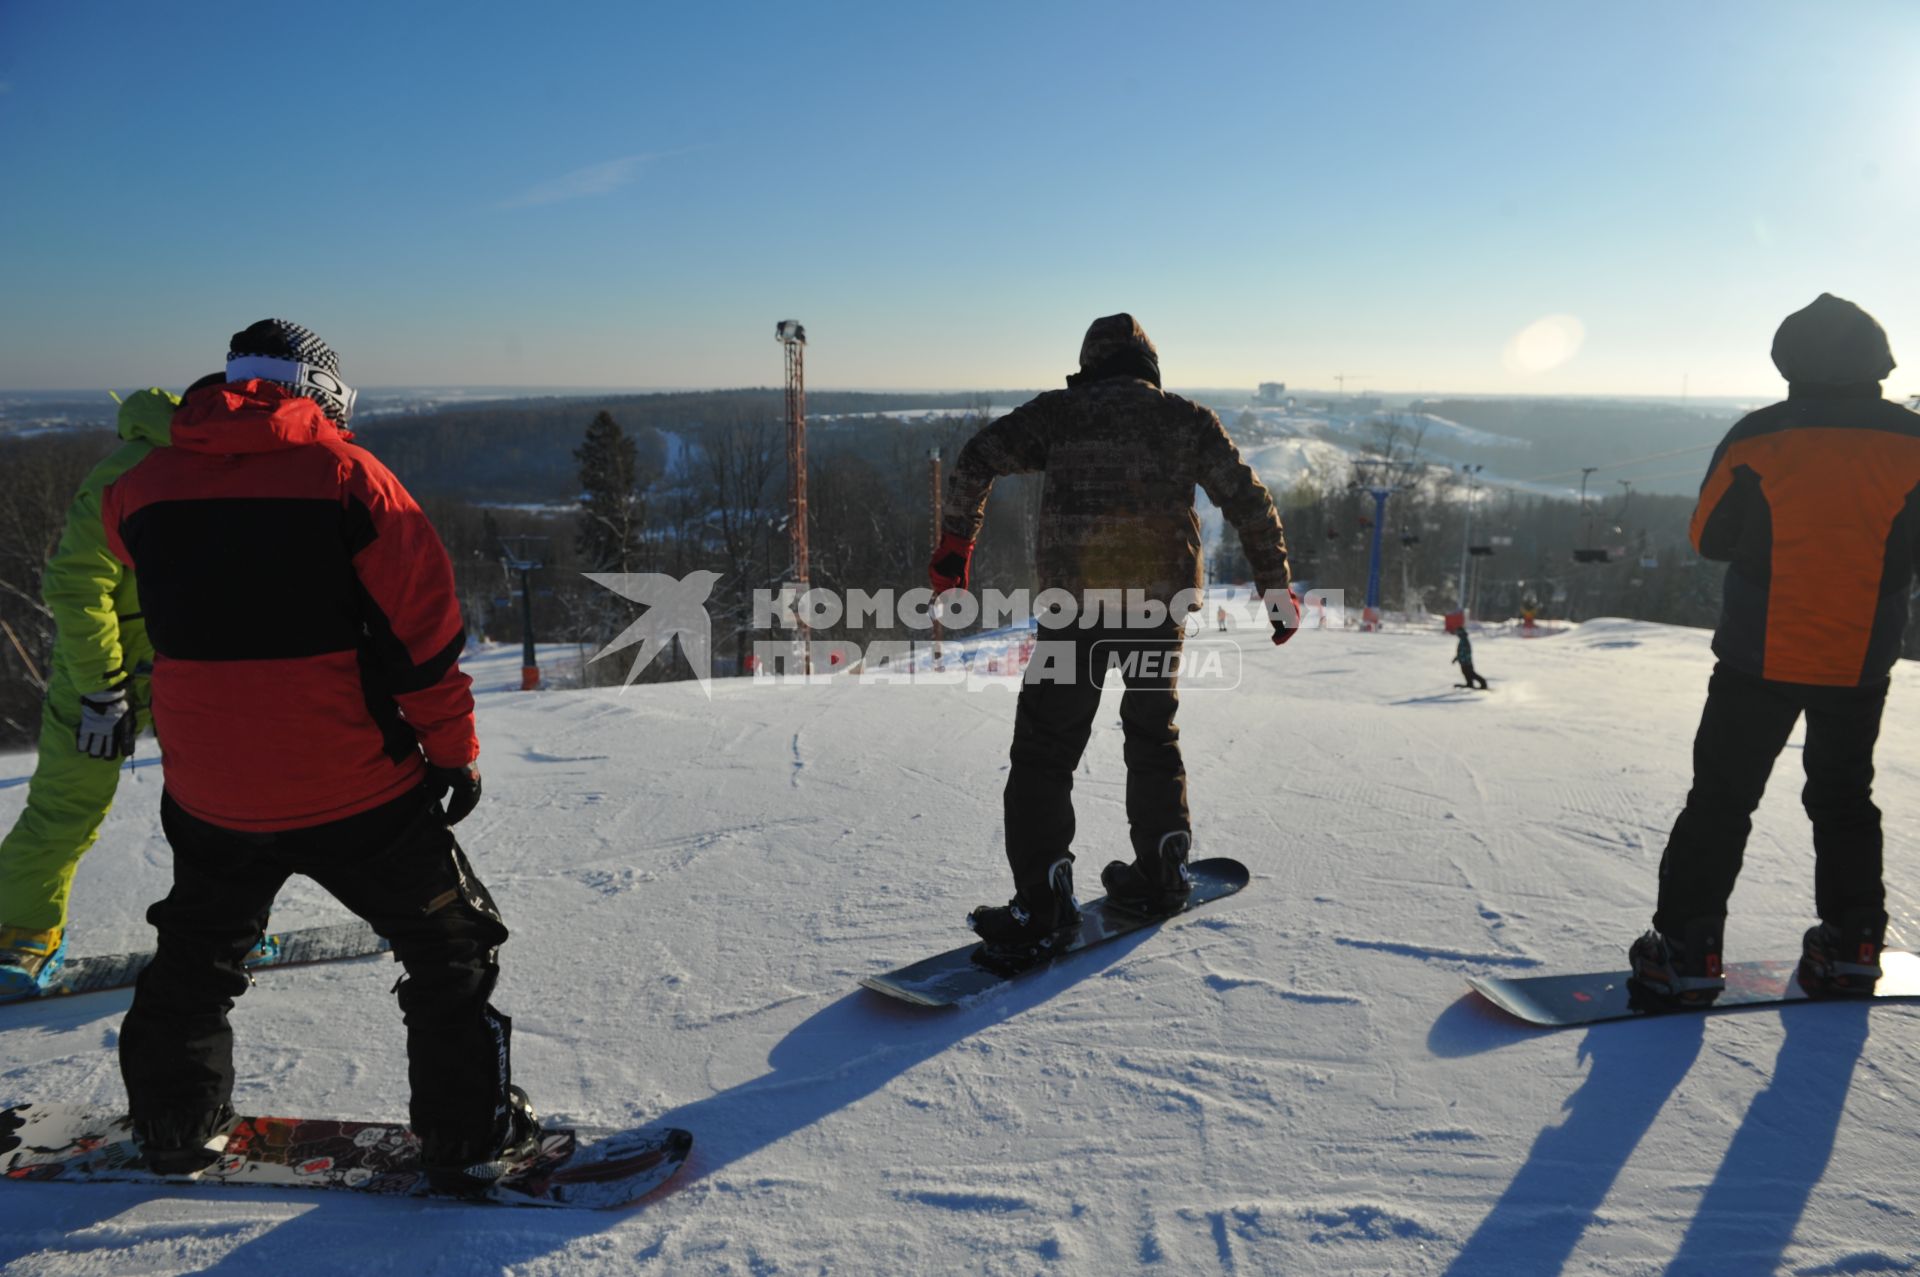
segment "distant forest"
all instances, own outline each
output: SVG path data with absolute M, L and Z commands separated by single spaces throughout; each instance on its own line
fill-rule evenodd
M 714 431 L 727 431 L 784 420 L 784 390 L 777 388 L 526 400 L 485 403 L 415 416 L 395 415 L 356 424 L 356 435 L 417 492 L 494 502 L 539 503 L 572 501 L 581 490 L 574 452 L 586 423 L 604 411 L 663 461 L 672 436 L 697 440 Z M 940 410 L 965 409 L 989 402 L 1019 402 L 1031 392 L 1000 392 L 991 397 L 969 394 L 888 394 L 829 391 L 807 395 L 810 435 L 833 451 L 835 437 L 865 437 L 873 427 L 849 416 L 892 410 L 909 417 Z M 900 434 L 897 422 L 881 428 L 890 437 Z
M 580 576 L 583 571 L 714 571 L 715 672 L 736 673 L 755 638 L 749 601 L 754 590 L 779 587 L 788 577 L 783 392 L 774 389 L 492 403 L 367 421 L 356 435 L 408 484 L 432 516 L 453 559 L 470 631 L 497 640 L 518 638 L 522 604 L 508 558 L 533 559 L 534 626 L 542 642 L 576 642 L 588 653 L 631 621 L 634 608 Z M 1586 504 L 1481 487 L 1472 528 L 1478 618 L 1497 621 L 1531 605 L 1548 619 L 1614 615 L 1708 627 L 1717 617 L 1722 566 L 1698 560 L 1686 542 L 1691 497 L 1651 496 L 1602 483 Z M 886 395 L 827 392 L 808 396 L 811 580 L 831 590 L 921 587 L 933 532 L 928 453 L 939 449 L 944 469 L 995 404 L 1018 402 L 1020 395 Z M 78 430 L 0 439 L 0 738 L 17 745 L 33 740 L 54 632 L 38 589 L 81 476 L 115 444 L 108 432 Z M 1383 605 L 1394 611 L 1441 613 L 1457 605 L 1465 507 L 1456 463 L 1420 450 L 1420 441 L 1386 428 L 1368 447 L 1394 460 L 1438 463 L 1390 502 L 1383 538 Z M 1374 503 L 1343 475 L 1273 493 L 1286 523 L 1297 580 L 1344 591 L 1357 606 L 1366 589 Z M 976 587 L 1029 588 L 1039 484 L 1030 477 L 997 484 L 975 563 Z M 1504 420 L 1500 400 L 1425 404 L 1459 423 L 1518 436 L 1539 418 L 1515 403 Z M 1230 530 L 1212 550 L 1212 579 L 1247 580 L 1248 567 Z M 1632 423 L 1593 407 L 1592 429 L 1621 432 Z M 1633 438 L 1632 447 L 1657 451 L 1686 444 L 1670 435 Z M 616 658 L 588 668 L 591 678 L 618 680 L 624 664 Z M 660 662 L 644 678 L 685 677 L 685 663 Z M 841 630 L 824 635 L 865 640 L 906 635 Z M 1686 463 L 1705 469 L 1704 451 Z

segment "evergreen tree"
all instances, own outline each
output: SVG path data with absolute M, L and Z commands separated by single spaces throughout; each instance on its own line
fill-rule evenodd
M 575 545 L 589 570 L 604 572 L 631 572 L 640 566 L 640 538 L 646 515 L 636 444 L 606 411 L 600 411 L 587 428 L 582 444 L 573 454 L 579 466 L 580 512 Z

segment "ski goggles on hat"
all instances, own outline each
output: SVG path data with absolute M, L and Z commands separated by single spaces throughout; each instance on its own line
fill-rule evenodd
M 334 373 L 318 366 L 300 361 L 266 356 L 250 355 L 230 358 L 227 363 L 227 377 L 229 381 L 260 379 L 289 384 L 301 392 L 312 391 L 322 392 L 340 403 L 342 420 L 351 418 L 358 393 Z

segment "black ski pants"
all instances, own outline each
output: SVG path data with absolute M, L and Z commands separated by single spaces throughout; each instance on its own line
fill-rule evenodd
M 251 983 L 242 961 L 262 937 L 269 908 L 282 885 L 294 872 L 310 876 L 390 942 L 406 973 L 397 989 L 407 1029 L 412 1125 L 416 1133 L 483 1145 L 505 1124 L 511 1022 L 487 1002 L 498 976 L 496 949 L 509 935 L 493 902 L 450 833 L 438 800 L 424 787 L 370 811 L 324 825 L 274 833 L 239 832 L 200 821 L 163 794 L 162 821 L 175 861 L 173 888 L 146 916 L 159 932 L 156 956 L 140 977 L 119 1038 L 121 1066 L 134 1116 L 204 1113 L 230 1100 L 234 1078 L 229 1010 Z M 358 1029 L 342 1025 L 343 1040 L 350 1042 Z
M 1154 851 L 1164 833 L 1190 830 L 1185 773 L 1174 720 L 1178 705 L 1176 662 L 1181 650 L 1182 630 L 1170 624 L 1150 629 L 1042 630 L 1017 701 L 1010 770 L 1003 797 L 1007 852 L 1017 890 L 1040 889 L 1052 864 L 1069 855 L 1076 828 L 1071 796 L 1073 777 L 1090 737 L 1108 667 L 1118 662 L 1126 685 L 1120 703 L 1126 778 L 1126 809 L 1136 854 Z
M 1484 677 L 1478 675 L 1471 662 L 1462 662 L 1460 666 L 1464 685 L 1471 689 L 1488 690 L 1488 685 Z
M 1838 924 L 1854 908 L 1883 909 L 1881 813 L 1872 801 L 1873 759 L 1888 683 L 1858 688 L 1817 687 L 1762 679 L 1721 665 L 1715 668 L 1693 750 L 1694 780 L 1684 809 L 1676 821 L 1661 863 L 1658 910 L 1653 923 L 1663 934 L 1680 935 L 1691 918 L 1723 918 L 1740 869 L 1753 813 L 1761 799 L 1772 767 L 1802 713 L 1806 718 L 1803 803 L 1812 823 L 1815 858 L 1815 905 L 1820 919 Z

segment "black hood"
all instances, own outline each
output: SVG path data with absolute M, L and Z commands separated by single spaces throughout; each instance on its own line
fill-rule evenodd
M 1812 304 L 1788 316 L 1777 329 L 1771 352 L 1775 366 L 1791 386 L 1847 386 L 1878 385 L 1896 367 L 1885 332 L 1872 316 L 1851 302 L 1823 292 Z

